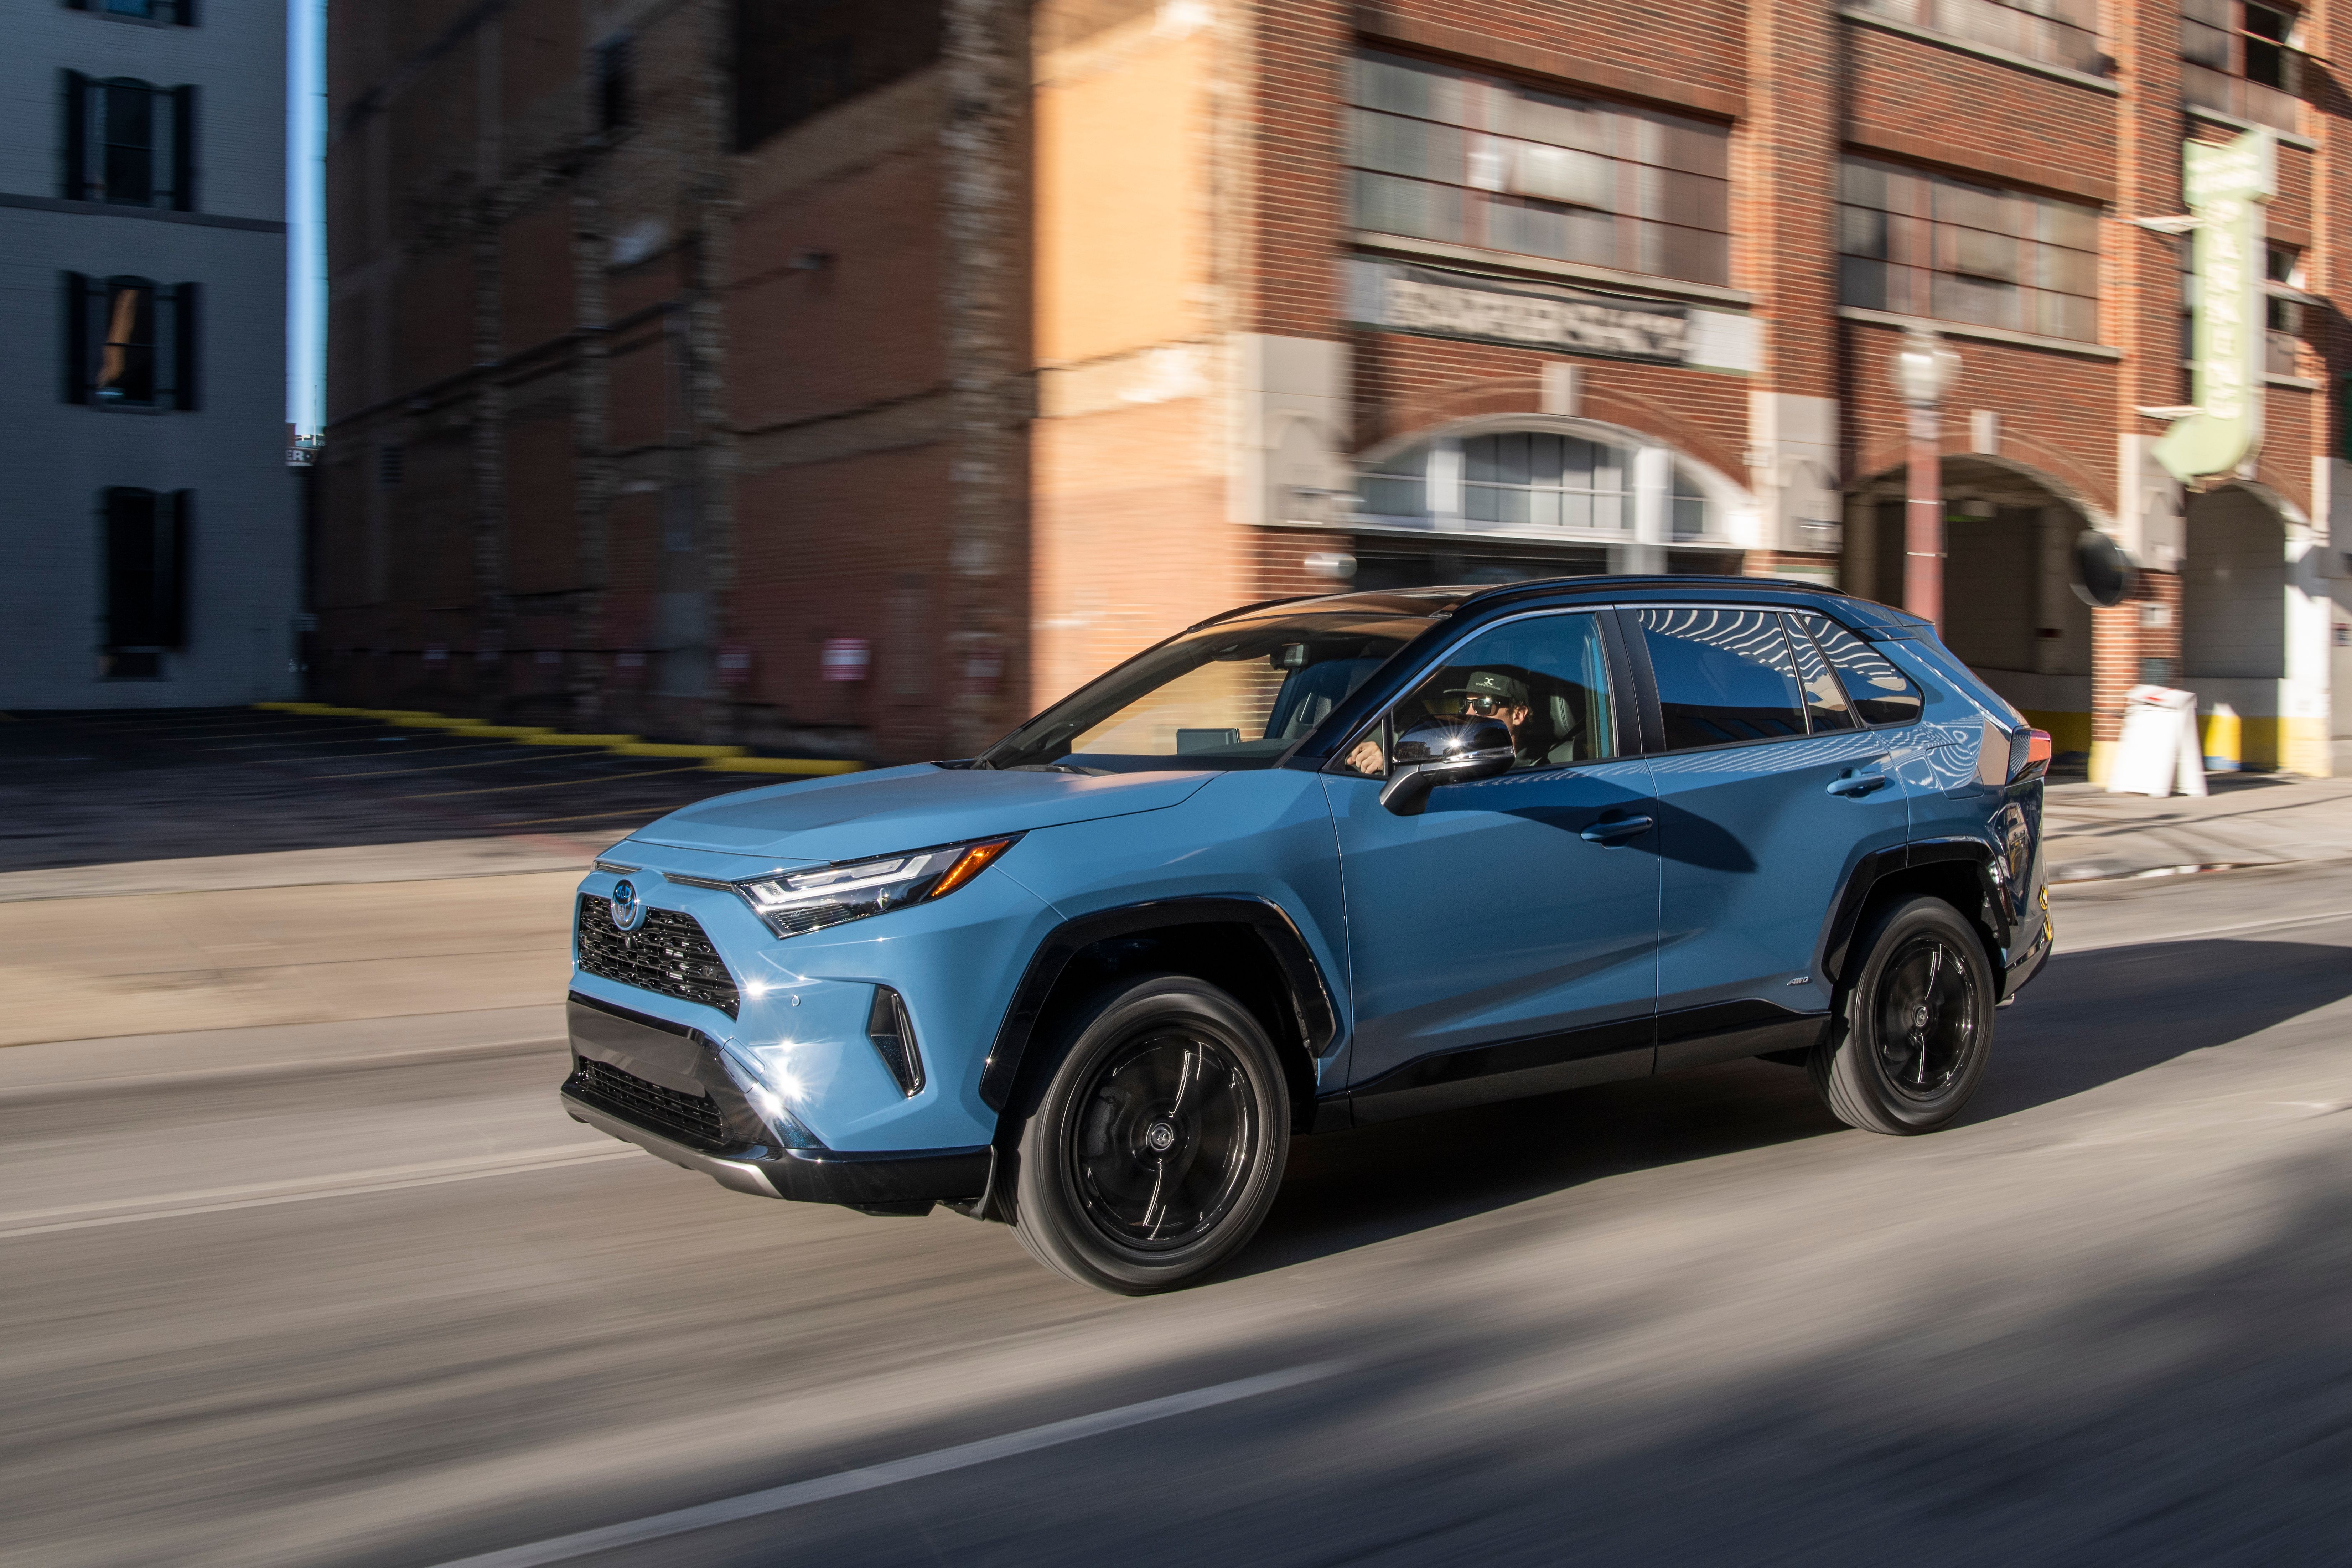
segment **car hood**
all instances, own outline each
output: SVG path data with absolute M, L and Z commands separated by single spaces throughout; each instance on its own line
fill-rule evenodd
M 683 808 L 630 836 L 634 841 L 778 861 L 835 862 L 985 837 L 1161 809 L 1181 803 L 1217 775 L 1212 771 L 1091 775 L 1049 772 L 1004 772 L 917 765 L 729 794 Z

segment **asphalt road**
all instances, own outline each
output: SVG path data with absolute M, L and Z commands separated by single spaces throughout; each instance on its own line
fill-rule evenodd
M 2059 958 L 2000 1023 L 1990 1085 L 1965 1126 L 1911 1141 L 1840 1129 L 1792 1069 L 1747 1063 L 1302 1142 L 1270 1226 L 1228 1274 L 1192 1292 L 1139 1302 L 1087 1293 L 1036 1268 L 1006 1232 L 947 1215 L 898 1221 L 745 1198 L 584 1133 L 554 1109 L 561 1047 L 490 1013 L 227 1041 L 215 1056 L 127 1045 L 16 1047 L 0 1068 L 0 1559 L 32 1564 L 512 1564 L 1549 1563 L 2319 1563 L 2352 1550 L 2352 877 L 2315 867 L 2064 890 Z M 624 1536 L 514 1550 L 652 1519 Z

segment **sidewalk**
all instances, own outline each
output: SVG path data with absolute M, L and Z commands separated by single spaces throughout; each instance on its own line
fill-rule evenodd
M 2207 798 L 2110 795 L 2099 786 L 2080 783 L 2052 784 L 2047 795 L 2046 845 L 2052 880 L 2059 883 L 2131 876 L 2191 866 L 2258 865 L 2352 858 L 2352 779 L 2307 780 L 2277 774 L 2212 775 Z

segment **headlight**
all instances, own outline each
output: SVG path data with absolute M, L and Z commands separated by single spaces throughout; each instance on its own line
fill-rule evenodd
M 1018 839 L 1016 836 L 926 850 L 738 884 L 742 893 L 779 937 L 803 934 L 950 894 L 974 879 Z

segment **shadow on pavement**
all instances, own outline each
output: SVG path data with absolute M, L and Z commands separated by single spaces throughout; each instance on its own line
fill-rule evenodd
M 1634 1170 L 1687 1163 L 1844 1131 L 1816 1099 L 1803 1072 L 1754 1060 L 1295 1141 L 1284 1191 L 1265 1227 L 1228 1274 L 1256 1273 L 1373 1244 Z M 1980 1124 L 2072 1097 L 2196 1050 L 2229 1044 L 2352 994 L 2352 964 L 2344 947 L 2282 942 L 2196 940 L 2057 955 L 2012 1007 L 2000 1011 L 1991 1071 L 1962 1125 Z

